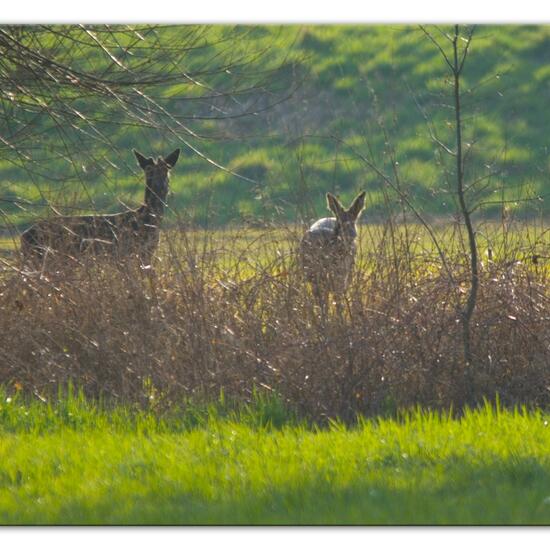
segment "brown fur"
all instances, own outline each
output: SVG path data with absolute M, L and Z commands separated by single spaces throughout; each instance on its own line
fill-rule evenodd
M 21 236 L 21 251 L 24 265 L 44 268 L 46 262 L 52 260 L 77 260 L 85 254 L 98 254 L 110 256 L 119 259 L 132 256 L 137 257 L 142 265 L 149 265 L 159 241 L 160 227 L 164 212 L 166 196 L 168 191 L 169 170 L 176 164 L 179 154 L 178 148 L 167 157 L 158 159 L 146 158 L 135 150 L 134 153 L 146 176 L 146 186 L 144 203 L 140 207 L 123 212 L 109 215 L 70 216 L 60 217 L 39 221 L 26 230 Z
M 364 206 L 365 192 L 361 192 L 354 200 L 349 209 L 345 209 L 337 198 L 332 193 L 327 193 L 327 206 L 335 214 L 335 218 L 327 218 L 321 219 L 311 226 L 302 239 L 300 246 L 300 258 L 305 277 L 312 284 L 314 292 L 319 299 L 328 292 L 343 292 L 348 286 L 355 261 L 356 249 L 356 222 Z

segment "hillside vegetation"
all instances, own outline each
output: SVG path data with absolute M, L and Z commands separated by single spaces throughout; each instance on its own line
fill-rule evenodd
M 248 92 L 206 100 L 202 89 L 177 81 L 154 88 L 168 113 L 190 122 L 187 134 L 169 118 L 155 127 L 133 121 L 114 99 L 107 101 L 87 96 L 69 98 L 71 107 L 87 110 L 87 123 L 75 116 L 78 139 L 67 132 L 66 157 L 58 153 L 60 133 L 40 118 L 27 124 L 45 124 L 39 140 L 32 143 L 32 158 L 39 158 L 41 170 L 29 173 L 28 164 L 4 143 L 0 148 L 1 196 L 5 230 L 13 223 L 20 226 L 40 213 L 48 200 L 60 209 L 69 206 L 113 211 L 142 200 L 143 182 L 130 150 L 133 146 L 147 154 L 165 154 L 180 144 L 185 152 L 173 176 L 172 217 L 212 224 L 258 220 L 303 220 L 324 212 L 323 193 L 330 189 L 346 199 L 362 187 L 369 192 L 365 220 L 386 215 L 398 206 L 394 192 L 364 161 L 365 156 L 391 178 L 398 181 L 402 190 L 426 214 L 439 217 L 454 214 L 453 183 L 454 160 L 430 138 L 431 131 L 452 149 L 453 139 L 450 78 L 441 53 L 418 26 L 374 25 L 335 26 L 293 25 L 248 27 L 203 27 L 175 26 L 156 29 L 154 33 L 175 48 L 193 31 L 193 45 L 184 61 L 216 90 L 235 90 L 256 80 Z M 548 177 L 548 146 L 550 66 L 546 65 L 550 48 L 550 26 L 479 26 L 476 30 L 463 76 L 463 110 L 467 156 L 466 181 L 484 178 L 469 199 L 488 203 L 478 211 L 485 215 L 502 215 L 502 199 L 506 200 L 506 210 L 527 216 L 548 211 L 545 187 Z M 89 45 L 70 53 L 75 66 L 101 69 L 105 54 Z M 95 125 L 107 139 L 99 139 L 89 127 L 90 112 L 95 112 Z M 427 27 L 428 31 L 444 43 L 446 28 Z M 129 44 L 108 43 L 110 54 L 119 55 Z M 216 69 L 239 60 L 238 73 Z M 191 150 L 188 144 L 227 170 L 220 169 Z M 0 134 L 10 138 L 11 127 L 1 127 Z M 10 98 L 4 94 L 1 101 L 7 109 Z

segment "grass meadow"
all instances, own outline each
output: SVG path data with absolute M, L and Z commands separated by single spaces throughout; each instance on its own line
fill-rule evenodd
M 467 282 L 465 243 L 460 225 L 433 225 L 431 234 L 418 224 L 363 225 L 354 280 L 344 295 L 333 296 L 329 310 L 323 315 L 295 264 L 295 247 L 303 230 L 294 227 L 214 231 L 166 230 L 155 267 L 147 269 L 83 260 L 35 272 L 20 268 L 15 248 L 3 255 L 0 283 L 0 524 L 477 524 L 550 524 L 550 439 L 547 413 L 550 378 L 547 371 L 550 319 L 547 286 L 548 237 L 544 224 L 479 224 L 481 286 L 472 330 L 475 362 L 466 378 L 458 320 Z
M 162 105 L 182 126 L 152 110 L 146 126 L 136 126 L 111 98 L 89 97 L 78 103 L 82 123 L 71 118 L 61 127 L 43 110 L 38 118 L 27 112 L 30 93 L 23 96 L 18 118 L 22 128 L 31 123 L 36 132 L 24 142 L 34 150 L 34 164 L 6 155 L 0 159 L 0 175 L 4 189 L 1 200 L 3 230 L 25 225 L 40 215 L 50 215 L 49 205 L 67 213 L 116 210 L 121 204 L 137 204 L 143 197 L 142 176 L 135 165 L 131 149 L 158 154 L 172 150 L 175 142 L 185 140 L 217 163 L 256 182 L 235 179 L 229 172 L 218 170 L 195 154 L 183 154 L 173 178 L 172 207 L 178 212 L 185 211 L 195 223 L 223 226 L 236 220 L 255 218 L 291 221 L 297 218 L 294 206 L 307 200 L 316 209 L 324 208 L 323 193 L 329 190 L 347 197 L 365 187 L 369 192 L 368 215 L 382 219 L 387 211 L 385 184 L 360 160 L 363 154 L 376 161 L 382 171 L 394 173 L 388 155 L 388 141 L 399 160 L 400 176 L 415 207 L 438 217 L 453 217 L 454 207 L 447 182 L 425 119 L 426 115 L 445 143 L 453 143 L 447 106 L 452 100 L 446 65 L 439 51 L 417 25 L 180 25 L 154 27 L 129 61 L 139 61 L 142 55 L 160 62 L 152 68 L 171 80 L 140 90 L 162 100 Z M 550 34 L 549 25 L 478 25 L 465 69 L 465 140 L 476 145 L 467 162 L 472 180 L 496 170 L 499 175 L 482 181 L 475 199 L 489 202 L 484 211 L 497 217 L 501 206 L 495 194 L 525 218 L 549 211 L 544 174 L 548 173 L 547 129 L 550 124 L 547 100 L 550 72 L 544 61 Z M 50 52 L 53 60 L 97 77 L 110 68 L 112 60 L 103 54 L 85 30 L 71 24 L 35 29 L 31 26 L 20 29 L 27 46 Z M 254 116 L 244 116 L 240 102 L 211 102 L 207 88 L 244 89 L 248 103 L 274 106 Z M 122 25 L 102 30 L 106 48 L 123 56 L 123 44 L 133 43 Z M 199 81 L 167 72 L 166 59 L 174 60 L 175 50 L 181 53 L 183 66 L 193 68 Z M 62 113 L 73 98 L 71 89 L 60 88 L 56 106 Z M 425 26 L 434 36 L 452 32 L 452 26 Z M 243 64 L 232 76 L 222 69 L 240 57 Z M 16 117 L 10 114 L 4 123 L 5 131 L 17 133 L 19 127 L 9 128 Z M 184 44 L 200 36 L 205 41 L 189 49 Z M 6 90 L 10 89 L 10 70 L 1 74 Z M 228 116 L 204 117 L 222 109 Z M 138 64 L 133 70 L 139 75 L 144 68 Z M 7 94 L 6 105 L 12 105 L 12 98 Z
M 256 25 L 138 25 L 5 25 L 0 28 L 0 133 L 1 215 L 0 236 L 0 524 L 57 524 L 390 524 L 517 525 L 550 523 L 550 324 L 548 203 L 546 196 L 548 101 L 550 26 Z M 327 190 L 348 203 L 361 189 L 367 193 L 352 278 L 344 291 L 314 292 L 296 258 L 307 223 L 325 214 Z M 78 246 L 57 251 L 44 247 L 44 264 L 22 265 L 17 244 L 23 228 L 43 217 L 126 210 L 144 197 L 140 165 L 146 172 L 145 209 L 80 226 Z M 140 265 L 135 257 L 91 257 L 91 249 L 127 251 L 125 238 L 152 235 L 163 214 L 161 241 L 151 265 Z M 166 209 L 167 171 L 178 157 L 174 148 L 182 148 Z M 162 164 L 131 153 L 136 148 L 146 156 L 174 151 Z M 119 231 L 123 218 L 132 231 Z
M 453 419 L 451 415 L 415 410 L 394 419 L 360 419 L 352 428 L 335 421 L 322 429 L 288 417 L 282 419 L 280 403 L 260 400 L 252 406 L 230 411 L 220 402 L 206 410 L 174 411 L 161 418 L 152 413 L 120 407 L 106 410 L 79 397 L 63 397 L 53 405 L 7 398 L 3 392 L 0 413 L 0 523 L 5 524 L 153 524 L 372 525 L 450 525 L 548 524 L 550 520 L 550 465 L 548 455 L 550 436 L 547 414 L 516 409 L 509 411 L 488 405 Z

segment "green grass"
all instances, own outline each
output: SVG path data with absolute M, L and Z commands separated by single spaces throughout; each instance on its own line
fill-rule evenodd
M 396 149 L 402 185 L 417 208 L 436 216 L 451 216 L 456 209 L 452 200 L 454 160 L 449 155 L 442 166 L 419 104 L 434 125 L 440 139 L 453 149 L 454 137 L 449 111 L 443 107 L 451 102 L 447 68 L 440 53 L 416 25 L 301 25 L 241 27 L 231 47 L 218 39 L 232 33 L 232 26 L 195 27 L 195 32 L 204 33 L 204 46 L 189 54 L 189 66 L 213 69 L 226 51 L 266 52 L 262 57 L 251 55 L 250 66 L 243 71 L 242 78 L 289 58 L 298 64 L 297 74 L 305 77 L 302 87 L 274 111 L 227 121 L 192 121 L 192 128 L 197 134 L 213 135 L 216 139 L 191 141 L 209 158 L 258 182 L 253 185 L 217 169 L 186 149 L 173 173 L 170 208 L 205 225 L 223 225 L 249 216 L 291 221 L 301 214 L 295 206 L 306 199 L 322 209 L 324 191 L 331 190 L 347 198 L 364 188 L 370 193 L 366 212 L 379 218 L 386 212 L 380 193 L 382 182 L 357 155 L 372 155 L 374 162 L 390 176 L 393 169 L 387 154 L 388 143 Z M 546 198 L 544 183 L 548 170 L 547 135 L 550 114 L 546 99 L 550 73 L 544 59 L 550 38 L 550 26 L 479 25 L 463 72 L 464 141 L 474 144 L 466 163 L 466 182 L 470 182 L 497 168 L 497 174 L 477 187 L 484 190 L 474 197 L 490 201 L 505 197 L 509 208 L 525 217 L 541 212 L 548 214 L 549 200 L 527 199 L 539 196 Z M 109 138 L 108 145 L 94 139 L 82 147 L 82 131 L 66 138 L 75 166 L 68 164 L 57 132 L 47 116 L 32 122 L 40 127 L 38 151 L 63 150 L 63 155 L 44 155 L 40 172 L 53 175 L 51 181 L 41 176 L 32 182 L 25 165 L 17 166 L 10 157 L 0 161 L 3 209 L 10 222 L 24 228 L 35 217 L 49 212 L 43 207 L 46 198 L 59 208 L 77 205 L 91 211 L 90 196 L 99 211 L 116 211 L 120 206 L 119 200 L 134 206 L 143 196 L 143 178 L 130 152 L 133 146 L 151 155 L 165 152 L 179 144 L 173 132 L 135 127 L 117 104 L 90 98 L 77 107 L 91 119 L 102 118 L 100 127 Z M 181 114 L 182 97 L 199 95 L 203 89 L 180 83 L 158 87 L 157 93 L 169 112 Z M 98 52 L 92 47 L 70 57 L 83 70 L 94 66 Z M 182 41 L 183 26 L 158 29 L 158 34 L 175 45 Z M 89 153 L 96 159 L 105 154 L 115 165 L 95 175 Z M 185 102 L 184 114 L 192 120 L 198 111 L 193 102 Z M 480 211 L 488 216 L 497 217 L 501 205 L 486 206 Z M 449 47 L 435 26 L 427 29 Z M 226 86 L 224 73 L 210 84 Z M 80 165 L 88 166 L 86 174 L 80 174 Z M 385 140 L 382 121 L 389 137 Z M 21 204 L 9 202 L 19 197 Z
M 0 409 L 0 524 L 546 524 L 550 523 L 550 430 L 547 416 L 541 412 L 505 411 L 488 407 L 467 413 L 460 419 L 417 410 L 396 419 L 363 420 L 350 429 L 336 422 L 321 430 L 289 416 L 278 402 L 257 397 L 255 405 L 235 410 L 222 401 L 207 408 L 175 409 L 161 415 L 96 405 L 79 398 L 61 399 L 53 405 L 7 398 L 3 392 Z
M 12 252 L 16 247 L 18 243 L 16 238 L 14 238 L 0 237 L 0 254 L 8 253 L 8 254 Z

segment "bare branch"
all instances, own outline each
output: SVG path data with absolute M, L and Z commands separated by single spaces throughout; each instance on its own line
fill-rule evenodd
M 472 26 L 469 31 L 468 36 L 466 40 L 466 46 L 465 46 L 458 70 L 459 73 L 461 73 L 468 54 L 468 51 L 471 44 L 474 32 L 476 27 Z
M 441 46 L 425 28 L 424 26 L 420 25 L 420 29 L 424 32 L 425 36 L 436 46 L 447 64 L 451 70 L 453 70 L 453 66 L 447 55 Z

